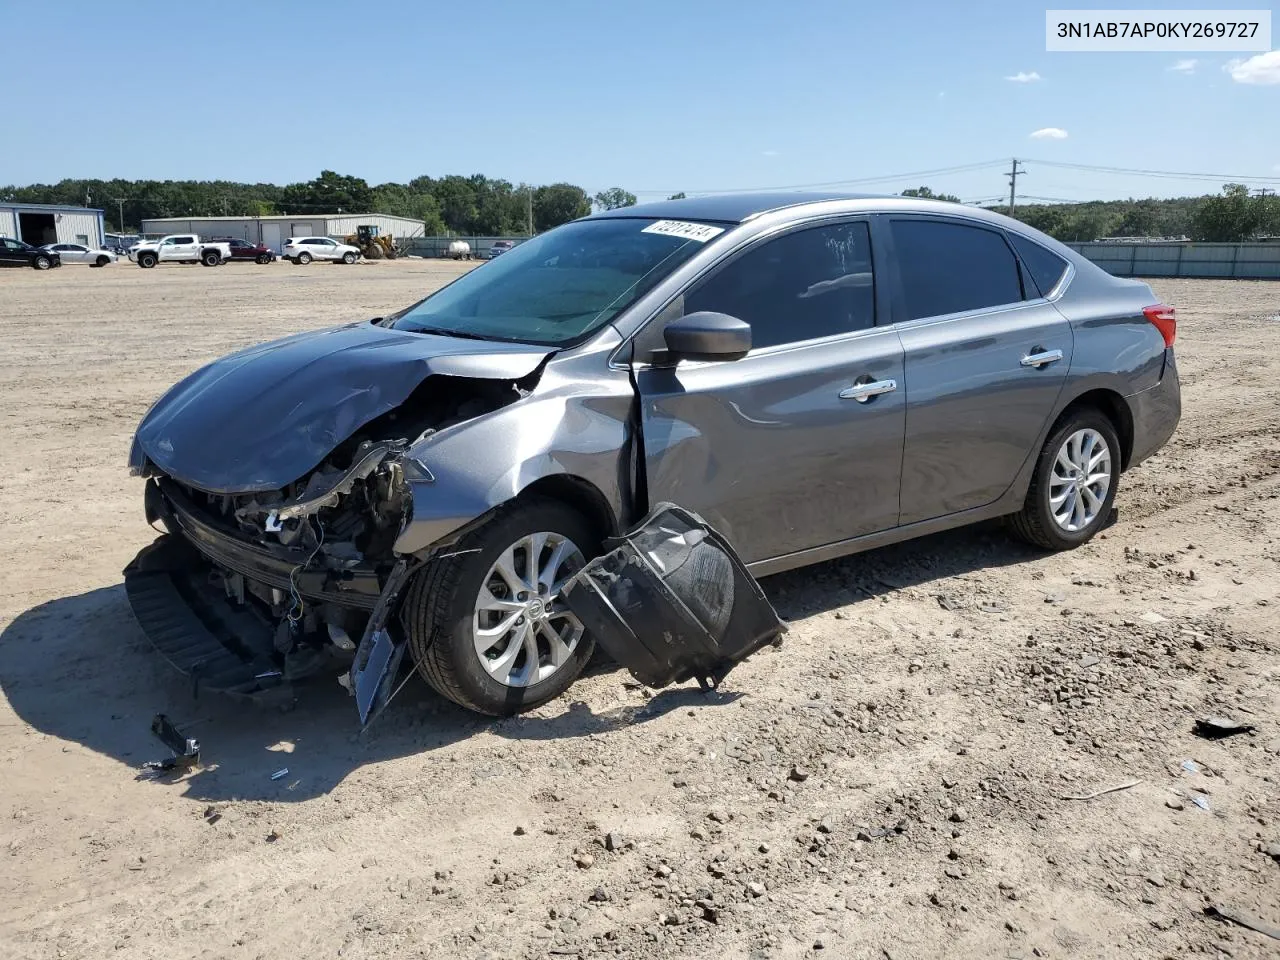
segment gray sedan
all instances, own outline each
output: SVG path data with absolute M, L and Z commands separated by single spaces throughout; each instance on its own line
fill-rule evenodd
M 1143 282 L 1115 278 L 1028 226 L 988 211 L 929 200 L 787 194 L 685 199 L 603 212 L 533 238 L 397 314 L 254 346 L 196 371 L 159 399 L 140 424 L 131 453 L 132 472 L 146 478 L 146 516 L 169 530 L 125 571 L 130 598 L 144 630 L 175 664 L 209 687 L 260 697 L 346 657 L 342 679 L 366 711 L 380 702 L 404 652 L 442 695 L 479 712 L 504 715 L 559 695 L 584 668 L 594 641 L 559 597 L 564 584 L 604 543 L 665 500 L 695 511 L 730 542 L 757 576 L 992 518 L 1007 517 L 1013 533 L 1046 550 L 1084 544 L 1106 524 L 1121 475 L 1166 443 L 1180 418 L 1174 315 Z

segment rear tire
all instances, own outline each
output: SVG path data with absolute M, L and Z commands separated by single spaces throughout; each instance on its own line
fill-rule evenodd
M 200 261 L 205 267 L 214 267 L 222 264 L 222 258 L 219 252 L 215 250 L 207 250 L 202 253 Z
M 312 261 L 312 257 L 309 253 L 303 252 L 296 257 L 294 262 L 298 265 L 307 265 Z
M 1121 464 L 1121 448 L 1113 422 L 1101 411 L 1090 407 L 1074 411 L 1060 421 L 1047 439 L 1038 459 L 1022 510 L 1010 517 L 1010 526 L 1018 537 L 1033 545 L 1056 551 L 1075 548 L 1091 540 L 1107 523 L 1115 497 Z M 1091 443 L 1083 458 L 1090 463 L 1103 455 L 1098 444 L 1105 446 L 1105 457 L 1083 471 L 1075 469 L 1071 445 L 1077 438 Z M 1106 490 L 1102 493 L 1099 480 L 1091 484 L 1087 482 L 1091 476 L 1100 476 L 1106 470 Z M 1070 507 L 1077 502 L 1082 506 L 1078 517 L 1072 517 Z
M 583 515 L 557 500 L 534 498 L 502 507 L 488 523 L 463 537 L 449 552 L 456 555 L 432 562 L 411 582 L 400 616 L 417 669 L 437 692 L 461 706 L 480 713 L 497 716 L 509 715 L 538 706 L 562 694 L 581 672 L 594 650 L 594 641 L 590 634 L 582 634 L 566 660 L 544 679 L 526 686 L 510 685 L 500 681 L 483 666 L 475 637 L 477 603 L 499 558 L 529 535 L 541 532 L 556 534 L 576 545 L 586 559 L 599 553 L 600 537 Z

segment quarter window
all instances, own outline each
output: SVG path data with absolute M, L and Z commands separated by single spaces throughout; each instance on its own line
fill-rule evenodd
M 869 328 L 875 324 L 875 291 L 868 224 L 858 221 L 803 229 L 761 243 L 713 274 L 684 296 L 684 314 L 712 310 L 731 315 L 751 324 L 753 348 L 798 342 Z
M 1015 303 L 1024 299 L 1017 260 L 1000 233 L 980 227 L 938 220 L 899 219 L 891 221 L 891 230 L 909 320 L 937 316 Z
M 1009 239 L 1038 291 L 1040 296 L 1048 296 L 1061 279 L 1068 265 L 1064 259 L 1031 240 L 1014 233 L 1008 233 Z

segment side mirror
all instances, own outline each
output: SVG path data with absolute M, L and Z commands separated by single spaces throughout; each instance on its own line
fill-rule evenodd
M 744 356 L 750 351 L 752 343 L 751 329 L 749 324 L 733 316 L 711 311 L 700 311 L 680 317 L 668 324 L 663 331 L 670 360 L 736 360 Z

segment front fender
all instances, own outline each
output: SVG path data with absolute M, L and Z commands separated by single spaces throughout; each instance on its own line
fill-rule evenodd
M 511 405 L 422 440 L 405 453 L 404 467 L 412 498 L 412 517 L 395 544 L 396 553 L 415 555 L 521 493 L 538 480 L 554 476 L 572 477 L 594 485 L 617 516 L 623 516 L 631 429 L 628 422 L 634 395 L 625 372 L 611 370 L 586 379 L 550 364 L 533 394 Z

